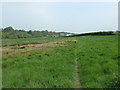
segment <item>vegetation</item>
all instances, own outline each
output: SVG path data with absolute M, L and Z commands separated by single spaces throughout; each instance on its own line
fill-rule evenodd
M 118 76 L 118 58 L 119 60 L 118 51 L 118 37 L 116 36 L 97 36 L 93 37 L 87 36 L 89 37 L 76 38 L 81 42 L 78 42 L 79 44 L 77 51 L 77 59 L 79 64 L 78 65 L 80 76 L 82 86 L 86 88 L 87 87 L 102 88 L 106 88 L 119 87 Z
M 73 33 L 61 32 L 55 32 L 44 30 L 46 31 L 34 31 L 28 30 L 30 31 L 20 30 L 15 30 L 11 27 L 7 27 L 3 29 L 2 32 L 2 39 L 14 39 L 23 38 L 27 38 L 40 37 L 53 37 L 66 36 L 67 34 L 71 34 Z
M 120 32 L 118 31 L 115 32 L 111 31 L 105 31 L 107 32 L 103 31 L 98 32 L 86 33 L 79 34 L 64 32 L 54 32 L 46 30 L 42 31 L 44 30 L 40 31 L 36 31 L 28 30 L 30 31 L 20 30 L 16 30 L 11 27 L 7 27 L 3 29 L 0 29 L 1 32 L 2 30 L 2 36 L 1 34 L 2 38 L 1 36 L 0 38 L 5 39 L 12 39 L 25 38 L 29 38 L 44 37 L 63 37 L 70 36 L 68 37 L 81 36 L 94 36 L 98 35 L 96 36 L 101 35 L 114 35 Z
M 3 40 L 3 66 L 2 64 L 3 72 L 3 87 L 6 88 L 115 88 L 119 87 L 118 74 L 118 49 L 117 45 L 118 43 L 118 39 L 117 35 L 111 35 L 113 36 L 108 35 L 110 36 L 94 36 L 72 37 L 67 37 L 35 38 L 13 39 L 9 39 Z
M 118 33 L 111 31 L 101 31 L 99 32 L 94 32 L 88 33 L 76 34 L 70 36 L 70 37 L 77 36 L 97 36 L 100 35 L 98 36 L 109 35 L 114 35 Z
M 61 37 L 54 37 L 56 38 L 52 37 L 49 38 L 41 37 L 42 38 L 38 37 L 36 38 L 26 38 L 22 39 L 24 38 L 16 39 L 10 39 L 2 40 L 2 47 L 11 46 L 17 46 L 31 44 L 38 44 L 47 43 L 51 41 L 55 41 L 60 40 L 61 41 L 65 39 Z

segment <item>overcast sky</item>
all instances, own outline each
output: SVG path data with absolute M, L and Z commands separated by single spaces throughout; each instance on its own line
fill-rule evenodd
M 118 30 L 118 9 L 117 2 L 55 2 L 43 2 L 45 3 L 39 2 L 34 3 L 26 2 L 14 2 L 9 3 L 5 2 L 7 3 L 2 3 L 2 26 L 3 28 L 9 26 L 11 26 L 16 29 L 35 30 L 41 30 L 60 31 L 74 32 L 78 33 L 95 31 L 114 30 Z M 1 8 L 1 3 L 0 6 Z M 1 18 L 1 14 L 0 16 Z

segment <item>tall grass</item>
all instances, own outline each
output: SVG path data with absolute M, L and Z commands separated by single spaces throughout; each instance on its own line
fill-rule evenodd
M 104 37 L 106 36 L 99 36 L 101 37 L 96 36 L 92 37 L 93 36 L 89 36 L 87 37 L 77 38 L 79 42 L 78 42 L 80 46 L 77 47 L 80 49 L 77 49 L 78 55 L 77 53 L 78 58 L 79 68 L 80 75 L 80 79 L 82 86 L 86 88 L 86 87 L 91 88 L 107 88 L 118 87 L 118 58 L 118 49 L 117 44 L 118 44 L 117 40 L 117 36 L 110 36 Z
M 71 83 L 74 81 L 74 49 L 70 46 L 66 47 L 54 47 L 52 50 L 48 51 L 49 47 L 44 48 L 44 52 L 30 52 L 24 55 L 17 55 L 10 58 L 4 59 L 3 62 L 3 87 L 7 87 L 12 88 L 10 87 L 20 88 L 18 87 L 25 88 L 66 88 L 64 87 L 69 88 L 74 87 L 74 84 Z

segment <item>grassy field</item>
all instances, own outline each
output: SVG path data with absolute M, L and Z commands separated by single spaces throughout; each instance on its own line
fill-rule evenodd
M 103 88 L 114 87 L 118 87 L 118 45 L 117 36 L 115 35 L 113 36 L 92 36 L 72 37 L 50 38 L 35 38 L 23 39 L 3 40 L 2 44 L 3 46 L 2 50 L 3 50 L 2 62 L 3 62 L 2 68 L 3 82 L 3 87 L 6 88 L 59 88 Z
M 32 38 L 18 39 L 8 39 L 2 40 L 2 45 L 3 47 L 10 46 L 14 46 L 19 45 L 17 46 L 23 45 L 32 44 L 36 44 L 47 43 L 51 41 L 64 40 L 64 38 L 58 37 L 54 38 L 56 37 L 45 38 L 45 37 L 38 38 L 40 37 L 36 38 Z

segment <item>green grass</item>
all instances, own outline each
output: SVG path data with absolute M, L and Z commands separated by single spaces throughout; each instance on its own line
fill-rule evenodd
M 4 55 L 3 60 L 3 87 L 7 88 L 11 88 L 15 87 L 20 88 L 75 88 L 77 84 L 76 79 L 79 79 L 81 88 L 103 88 L 114 87 L 118 87 L 118 80 L 117 82 L 118 74 L 118 57 L 117 36 L 113 35 L 115 36 L 90 36 L 63 38 L 39 38 L 11 40 L 5 40 L 3 41 L 3 45 L 7 47 L 4 48 L 10 48 L 6 46 L 22 44 L 20 45 L 27 44 L 30 42 L 31 45 L 33 42 L 40 43 L 44 43 L 56 41 L 71 40 L 77 40 L 77 43 L 71 41 L 67 41 L 65 42 L 66 46 L 50 47 L 51 46 L 39 47 L 32 47 L 32 50 L 23 49 L 24 52 L 10 56 L 7 57 L 8 54 L 5 53 L 7 51 L 4 51 Z M 75 71 L 75 61 L 77 58 L 78 71 Z M 77 73 L 79 77 L 75 77 L 75 73 Z M 18 50 L 14 48 L 12 52 Z M 27 43 L 22 42 L 27 41 Z
M 32 44 L 36 44 L 47 43 L 53 41 L 60 40 L 64 40 L 64 38 L 59 38 L 61 37 L 57 38 L 59 37 L 51 37 L 47 38 L 43 37 L 39 38 L 40 37 L 36 38 L 29 38 L 15 39 L 3 39 L 2 41 L 2 45 L 3 47 L 10 46 L 14 46 L 19 45 L 17 46 L 23 45 Z
M 78 42 L 80 46 L 78 46 L 77 53 L 79 66 L 80 78 L 82 86 L 86 88 L 86 87 L 91 88 L 93 87 L 98 88 L 98 87 L 101 88 L 115 87 L 117 86 L 118 74 L 118 47 L 117 36 L 106 36 L 108 37 L 102 36 L 90 36 L 86 37 L 78 38 L 79 42 Z
M 71 46 L 66 47 L 68 48 L 64 47 L 56 47 L 52 48 L 48 47 L 43 47 L 44 51 L 40 52 L 29 52 L 24 55 L 17 55 L 10 58 L 4 59 L 3 62 L 3 87 L 19 87 L 30 88 L 28 87 L 35 88 L 55 88 L 74 87 L 72 83 L 74 80 L 74 76 L 73 78 L 74 72 L 74 48 L 73 50 Z

